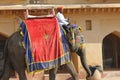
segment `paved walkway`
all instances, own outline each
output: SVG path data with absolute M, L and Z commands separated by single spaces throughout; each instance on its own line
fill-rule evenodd
M 120 71 L 105 71 L 104 73 L 103 71 L 103 76 L 101 80 L 120 80 Z M 27 76 L 28 80 L 42 80 L 49 80 L 49 79 L 48 75 L 45 75 L 43 73 L 41 74 L 36 74 L 33 78 L 32 76 L 28 74 Z M 57 75 L 56 80 L 72 80 L 70 74 L 57 74 L 58 76 Z M 17 75 L 17 78 L 12 78 L 9 80 L 19 80 Z M 85 79 L 78 79 L 81 80 L 87 80 Z M 44 75 L 44 78 L 44 79 L 43 78 L 42 76 Z
M 120 80 L 120 77 L 113 77 L 109 78 L 105 78 L 101 80 Z

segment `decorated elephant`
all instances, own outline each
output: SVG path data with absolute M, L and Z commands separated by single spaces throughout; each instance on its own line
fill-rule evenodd
M 19 76 L 19 80 L 27 80 L 25 72 L 26 67 L 25 54 L 26 52 L 22 45 L 23 38 L 20 34 L 20 30 L 18 31 L 17 31 L 14 33 L 7 39 L 6 44 L 4 50 L 4 54 L 3 58 L 4 66 L 3 66 L 4 68 L 2 73 L 1 76 L 0 80 L 9 80 L 11 72 L 14 71 L 16 71 L 17 72 Z M 71 43 L 71 39 L 74 39 L 72 35 L 72 31 L 71 33 L 70 29 L 66 29 L 64 28 L 66 32 L 67 39 L 70 47 L 70 49 L 72 52 L 76 52 L 80 57 L 81 62 L 88 75 L 87 74 L 87 78 L 91 76 L 91 72 L 86 62 L 86 58 L 85 54 L 84 50 L 85 52 L 84 48 L 80 47 L 77 47 L 77 49 L 74 42 Z M 65 67 L 71 75 L 73 79 L 74 80 L 79 80 L 78 74 L 72 62 L 72 61 L 68 63 L 67 63 L 61 66 L 65 66 Z M 49 70 L 49 80 L 55 80 L 55 76 L 59 66 L 56 66 L 56 67 Z M 61 31 L 63 31 L 63 28 L 61 28 Z
M 10 76 L 10 75 L 14 69 L 17 73 L 18 73 L 19 77 L 20 80 L 27 80 L 25 73 L 26 66 L 25 59 L 25 49 L 23 48 L 21 42 L 22 44 L 22 37 L 19 33 L 19 31 L 16 32 L 7 40 L 5 48 L 5 62 L 4 69 L 3 73 L 1 77 L 1 80 L 9 80 Z M 78 80 L 78 75 L 76 71 L 72 62 L 68 63 L 62 66 L 65 66 L 73 77 L 74 80 Z M 57 71 L 57 67 L 52 69 L 49 71 L 50 76 L 50 80 L 55 80 L 55 75 Z

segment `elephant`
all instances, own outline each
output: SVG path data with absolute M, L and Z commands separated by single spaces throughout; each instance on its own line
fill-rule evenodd
M 23 38 L 20 34 L 20 31 L 19 30 L 14 33 L 7 39 L 4 50 L 4 67 L 3 65 L 4 69 L 3 72 L 0 78 L 0 80 L 9 80 L 11 72 L 14 71 L 16 71 L 17 72 L 19 76 L 19 80 L 27 80 L 25 72 L 26 67 L 25 58 L 25 54 L 26 52 L 22 45 L 22 42 Z M 66 37 L 68 40 L 69 46 L 72 46 L 73 49 L 70 48 L 70 49 L 72 52 L 76 52 L 80 58 L 82 64 L 87 73 L 88 74 L 86 78 L 91 76 L 91 72 L 86 62 L 85 50 L 81 48 L 78 48 L 76 51 L 75 48 L 74 44 L 69 42 L 69 38 L 71 37 Z M 79 77 L 77 72 L 74 66 L 72 61 L 69 63 L 67 63 L 61 66 L 64 66 L 71 75 L 73 79 L 74 80 L 79 80 Z M 55 67 L 57 68 L 53 68 L 49 70 L 49 80 L 55 80 L 56 74 L 59 66 Z M 66 34 L 70 35 L 68 34 L 72 34 L 70 33 L 65 29 L 66 30 Z
M 0 80 L 9 80 L 10 75 L 13 70 L 14 70 L 18 73 L 19 77 L 19 80 L 27 80 L 25 72 L 26 67 L 25 60 L 25 50 L 22 45 L 22 43 L 21 45 L 23 37 L 20 35 L 20 31 L 15 32 L 13 35 L 10 36 L 6 42 L 5 47 L 5 53 L 4 51 L 5 60 L 4 71 L 2 75 Z M 68 70 L 72 76 L 74 80 L 78 80 L 78 76 L 77 71 L 76 71 L 72 62 L 68 63 L 62 66 L 65 66 Z M 55 76 L 58 68 L 56 68 L 58 67 L 54 68 L 49 71 L 50 79 L 51 80 L 55 80 Z

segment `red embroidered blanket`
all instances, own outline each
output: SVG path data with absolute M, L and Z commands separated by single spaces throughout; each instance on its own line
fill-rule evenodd
M 62 40 L 61 35 L 60 28 L 59 28 L 57 20 L 54 16 L 53 18 L 47 18 L 35 19 L 31 19 L 25 20 L 25 24 L 26 25 L 23 25 L 24 23 L 21 23 L 22 29 L 23 27 L 24 26 L 26 26 L 23 28 L 27 29 L 22 32 L 27 31 L 28 38 L 26 37 L 24 37 L 24 42 L 26 46 L 27 44 L 26 51 L 27 67 L 29 72 L 32 72 L 38 70 L 44 70 L 42 69 L 46 70 L 50 69 L 59 65 L 65 64 L 65 63 L 70 61 L 70 59 L 67 46 L 65 45 L 67 44 L 63 45 L 63 42 L 62 42 L 64 38 Z M 65 41 L 64 42 L 65 44 Z M 31 46 L 28 46 L 29 45 Z

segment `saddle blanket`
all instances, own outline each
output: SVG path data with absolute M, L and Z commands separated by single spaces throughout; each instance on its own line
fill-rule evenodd
M 26 53 L 25 58 L 26 56 L 26 60 L 27 68 L 28 72 L 34 72 L 43 70 L 47 70 L 53 68 L 57 66 L 62 65 L 68 62 L 70 62 L 70 58 L 68 46 L 66 45 L 68 45 L 66 41 L 65 40 L 65 36 L 63 37 L 60 36 L 62 35 L 61 32 L 60 27 L 58 25 L 57 19 L 54 17 L 50 18 L 44 18 L 32 19 L 28 19 L 24 21 L 20 24 L 21 29 L 21 33 L 22 32 L 24 36 L 23 38 L 23 42 L 25 47 Z

